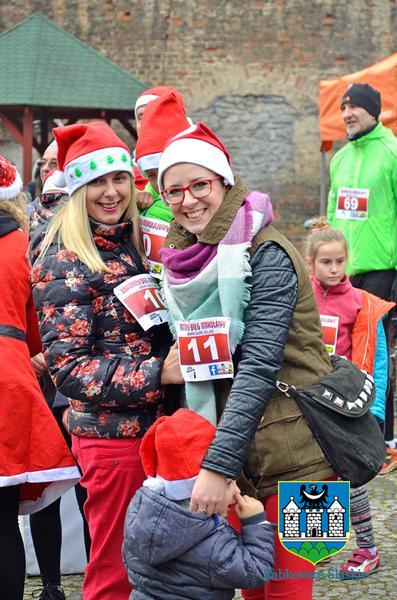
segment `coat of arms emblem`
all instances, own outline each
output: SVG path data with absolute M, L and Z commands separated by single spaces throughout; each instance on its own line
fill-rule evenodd
M 293 481 L 289 482 L 279 482 L 279 516 L 278 533 L 281 544 L 289 551 L 314 564 L 342 550 L 348 541 L 350 533 L 350 483 L 339 481 Z

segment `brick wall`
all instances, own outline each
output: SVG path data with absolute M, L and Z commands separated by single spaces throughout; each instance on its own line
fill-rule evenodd
M 189 113 L 195 119 L 203 119 L 221 135 L 232 153 L 234 170 L 252 185 L 270 192 L 274 200 L 277 214 L 287 232 L 299 239 L 303 232 L 301 225 L 305 218 L 319 211 L 320 164 L 317 100 L 317 80 L 352 72 L 382 59 L 396 50 L 397 34 L 397 6 L 395 0 L 247 0 L 129 0 L 66 1 L 62 0 L 15 0 L 0 5 L 0 31 L 14 25 L 39 9 L 59 25 L 95 48 L 148 85 L 166 83 L 174 86 L 184 94 Z

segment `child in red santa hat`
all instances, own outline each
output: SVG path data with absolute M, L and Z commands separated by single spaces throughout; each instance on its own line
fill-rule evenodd
M 204 456 L 214 436 L 216 429 L 208 420 L 188 409 L 180 409 L 171 416 L 160 417 L 147 432 L 142 441 L 140 452 L 145 472 L 148 478 L 136 494 L 127 511 L 123 550 L 124 560 L 130 580 L 134 587 L 131 600 L 147 600 L 160 597 L 164 600 L 186 599 L 231 600 L 234 596 L 235 588 L 254 588 L 262 585 L 270 578 L 274 561 L 274 528 L 266 519 L 262 504 L 258 500 L 242 495 L 234 480 L 228 480 L 228 489 L 220 512 L 208 517 L 204 508 L 197 513 L 189 510 L 190 496 Z M 241 535 L 233 529 L 225 518 L 229 508 L 233 504 L 242 524 Z

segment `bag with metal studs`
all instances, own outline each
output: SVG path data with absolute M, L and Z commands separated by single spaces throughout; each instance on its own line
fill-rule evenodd
M 349 481 L 354 488 L 363 485 L 375 477 L 383 465 L 385 454 L 385 445 L 381 430 L 374 416 L 369 410 L 375 399 L 375 385 L 372 376 L 361 370 L 348 360 L 337 355 L 330 356 L 333 371 L 308 388 L 300 390 L 289 384 L 278 381 L 277 388 L 286 395 L 295 399 L 332 468 L 341 479 Z

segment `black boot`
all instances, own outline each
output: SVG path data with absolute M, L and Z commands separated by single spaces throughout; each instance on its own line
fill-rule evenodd
M 62 587 L 54 585 L 46 584 L 42 590 L 37 600 L 66 600 L 66 598 Z M 32 594 L 32 596 L 37 598 L 36 592 L 41 591 L 36 589 Z

